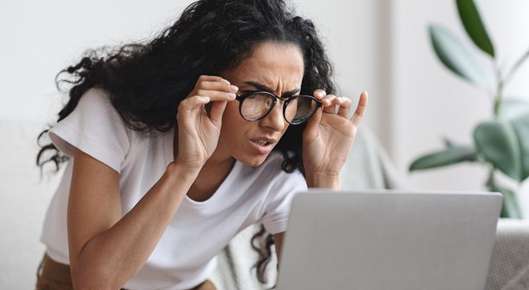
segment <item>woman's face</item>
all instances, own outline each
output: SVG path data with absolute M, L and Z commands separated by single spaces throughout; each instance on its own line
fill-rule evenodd
M 290 43 L 270 42 L 260 43 L 255 46 L 251 55 L 245 59 L 235 68 L 222 73 L 223 77 L 239 88 L 238 95 L 247 91 L 262 90 L 267 90 L 280 97 L 299 93 L 304 72 L 304 65 L 302 53 L 297 45 Z M 247 165 L 255 167 L 263 163 L 270 152 L 286 131 L 289 125 L 283 117 L 283 102 L 277 102 L 272 110 L 267 116 L 260 120 L 252 122 L 243 119 L 239 112 L 239 101 L 235 100 L 228 103 L 224 113 L 222 127 L 217 150 L 221 155 L 233 157 Z M 273 144 L 264 148 L 252 141 L 261 137 L 267 137 L 275 140 Z

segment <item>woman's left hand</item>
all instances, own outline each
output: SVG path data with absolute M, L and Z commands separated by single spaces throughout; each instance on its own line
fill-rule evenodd
M 328 96 L 323 90 L 319 89 L 314 91 L 314 96 L 322 102 L 322 107 L 318 109 L 308 121 L 303 133 L 303 160 L 307 182 L 309 187 L 339 187 L 339 175 L 341 170 L 344 165 L 356 136 L 357 130 L 366 110 L 368 97 L 367 92 L 363 92 L 360 97 L 356 110 L 350 118 L 348 116 L 352 103 L 351 99 L 344 97 L 339 97 L 329 94 Z

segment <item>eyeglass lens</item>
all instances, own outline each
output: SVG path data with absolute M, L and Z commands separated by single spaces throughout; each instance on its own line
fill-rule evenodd
M 310 117 L 317 108 L 318 103 L 310 96 L 300 95 L 292 99 L 286 101 L 286 108 L 284 108 L 284 116 L 287 121 L 292 124 L 298 124 L 303 122 Z M 241 105 L 241 113 L 246 120 L 253 121 L 262 118 L 270 112 L 274 102 L 274 96 L 269 94 L 257 92 L 247 97 L 246 97 Z

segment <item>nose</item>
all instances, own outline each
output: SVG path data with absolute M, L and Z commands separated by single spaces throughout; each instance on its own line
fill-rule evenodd
M 274 130 L 277 131 L 282 131 L 286 125 L 286 120 L 284 119 L 283 112 L 283 100 L 280 101 L 278 100 L 268 115 L 264 118 L 260 120 L 260 125 Z

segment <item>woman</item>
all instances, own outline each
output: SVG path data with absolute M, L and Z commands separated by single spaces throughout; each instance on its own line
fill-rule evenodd
M 52 142 L 40 150 L 36 162 L 41 166 L 52 160 L 56 165 L 69 160 L 62 180 L 47 212 L 41 239 L 46 246 L 46 252 L 38 272 L 37 289 L 216 289 L 207 278 L 214 265 L 214 257 L 239 232 L 251 224 L 263 224 L 267 249 L 262 249 L 257 273 L 260 280 L 265 282 L 264 271 L 269 260 L 271 243 L 275 243 L 279 259 L 291 200 L 294 194 L 309 187 L 339 188 L 339 173 L 344 164 L 367 106 L 367 94 L 362 94 L 355 112 L 350 117 L 351 99 L 333 95 L 332 69 L 312 22 L 292 14 L 281 0 L 237 1 L 200 0 L 190 5 L 175 23 L 150 42 L 125 45 L 118 50 L 104 52 L 92 51 L 77 64 L 59 72 L 71 76 L 57 83 L 70 83 L 68 102 L 60 112 L 57 124 L 39 135 L 48 132 Z M 54 156 L 42 161 L 42 153 L 51 149 Z

